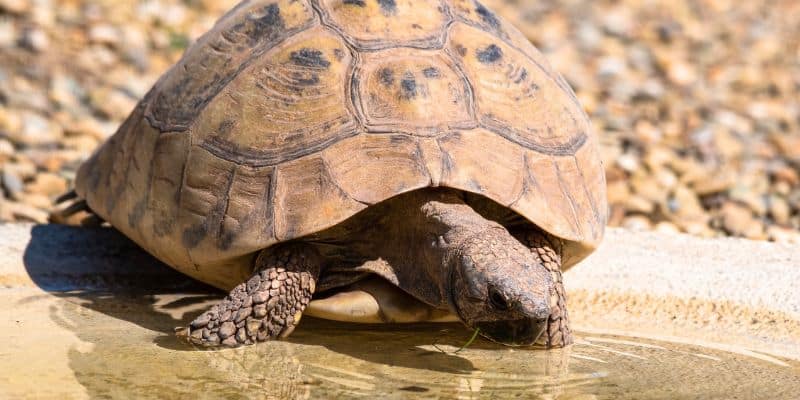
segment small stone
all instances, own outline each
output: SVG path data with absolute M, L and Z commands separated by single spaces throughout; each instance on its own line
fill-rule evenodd
M 48 196 L 57 196 L 66 192 L 67 190 L 67 184 L 66 180 L 56 174 L 48 173 L 41 173 L 36 175 L 35 180 L 26 186 L 26 190 L 31 193 L 42 194 Z
M 104 115 L 113 119 L 120 120 L 124 120 L 136 106 L 136 100 L 121 91 L 109 88 L 100 88 L 89 93 L 90 101 L 94 108 Z
M 6 191 L 12 198 L 16 198 L 24 189 L 24 184 L 22 179 L 19 175 L 14 169 L 8 168 L 3 168 L 2 175 L 2 181 L 3 187 Z
M 281 286 L 281 282 L 277 280 L 272 280 L 271 283 L 271 288 L 273 289 L 277 289 Z
M 792 245 L 800 245 L 800 231 L 788 228 L 773 225 L 767 228 L 767 235 L 770 240 L 779 243 L 787 244 Z
M 49 213 L 47 212 L 27 204 L 3 200 L 0 197 L 0 215 L 4 216 L 8 216 L 12 219 L 14 219 L 42 224 L 48 223 Z
M 225 346 L 231 347 L 235 347 L 239 344 L 236 339 L 236 338 L 232 336 L 222 340 L 221 344 Z
M 13 141 L 24 145 L 33 146 L 58 143 L 57 142 L 64 137 L 62 128 L 39 114 L 31 111 L 25 111 L 20 114 L 21 120 L 21 129 L 17 131 L 9 131 L 9 138 Z
M 724 203 L 720 211 L 723 227 L 729 232 L 734 235 L 752 239 L 766 239 L 763 224 L 754 217 L 752 212 L 746 207 L 736 203 L 728 201 Z
M 220 338 L 225 339 L 229 337 L 235 333 L 236 331 L 236 327 L 234 323 L 229 321 L 223 323 L 222 324 L 219 329 L 218 333 L 220 337 Z
M 11 14 L 15 14 L 19 15 L 28 13 L 30 11 L 32 2 L 25 0 L 0 0 L 0 9 Z
M 50 40 L 46 32 L 40 29 L 36 28 L 32 28 L 26 30 L 23 34 L 20 44 L 24 47 L 30 50 L 41 53 L 47 50 L 50 44 Z
M 770 136 L 773 142 L 784 156 L 795 161 L 800 162 L 800 135 L 790 135 L 777 133 Z
M 223 312 L 220 318 L 219 317 L 220 322 L 223 322 L 230 321 L 230 320 L 232 316 L 232 312 L 229 310 L 227 310 Z
M 648 218 L 644 216 L 638 215 L 633 215 L 625 218 L 622 223 L 622 227 L 632 230 L 636 231 L 640 231 L 651 230 L 652 224 Z
M 619 167 L 628 172 L 633 172 L 639 169 L 640 164 L 638 158 L 634 154 L 626 153 L 621 155 L 617 158 L 616 163 Z
M 95 43 L 99 44 L 108 45 L 114 45 L 118 44 L 120 37 L 120 33 L 114 26 L 106 24 L 101 24 L 90 27 L 88 35 L 90 40 Z
M 662 221 L 656 224 L 654 229 L 659 232 L 673 234 L 681 233 L 678 227 L 671 223 L 666 221 Z
M 790 207 L 788 203 L 783 197 L 775 196 L 774 195 L 769 197 L 768 201 L 769 203 L 769 212 L 773 220 L 777 223 L 783 225 L 788 225 L 791 217 L 791 211 Z

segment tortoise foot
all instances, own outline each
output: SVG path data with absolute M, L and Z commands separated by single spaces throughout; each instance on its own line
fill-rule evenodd
M 549 271 L 554 284 L 551 294 L 551 312 L 548 319 L 546 328 L 540 338 L 536 341 L 536 345 L 552 348 L 564 347 L 573 343 L 573 339 L 570 327 L 566 304 L 566 295 L 563 284 L 561 267 L 560 246 L 556 239 L 552 240 L 543 232 L 536 230 L 532 230 L 514 235 L 541 259 L 542 263 Z
M 219 303 L 193 321 L 190 326 L 179 331 L 178 336 L 184 337 L 194 344 L 209 347 L 236 347 L 288 336 L 298 324 L 302 314 L 312 297 L 319 271 L 319 258 L 311 247 L 296 245 L 284 247 L 277 251 L 264 250 L 256 262 L 256 272 L 248 281 L 237 286 Z

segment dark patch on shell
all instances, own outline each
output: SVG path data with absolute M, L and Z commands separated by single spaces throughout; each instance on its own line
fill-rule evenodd
M 384 15 L 395 15 L 397 12 L 396 0 L 377 0 L 381 8 Z
M 336 58 L 336 60 L 341 61 L 344 57 L 344 51 L 341 49 L 337 48 L 333 50 L 334 58 Z
M 518 84 L 527 79 L 528 75 L 527 70 L 524 68 L 523 68 L 520 73 L 518 79 L 514 82 Z
M 188 71 L 184 71 L 178 80 L 161 85 L 153 95 L 152 107 L 146 118 L 151 125 L 162 132 L 187 130 L 190 124 L 216 95 L 254 60 L 259 56 L 257 49 L 274 41 L 280 36 L 287 33 L 285 23 L 280 14 L 279 6 L 273 3 L 262 8 L 259 13 L 249 14 L 245 20 L 219 33 L 220 37 L 207 44 L 210 49 L 200 52 L 195 52 L 183 66 Z M 242 62 L 232 63 L 232 53 L 244 53 L 251 49 L 255 51 Z M 201 57 L 208 69 L 204 71 L 194 63 Z M 230 43 L 246 43 L 246 46 L 233 47 Z
M 475 10 L 480 17 L 481 17 L 482 21 L 491 27 L 496 30 L 500 30 L 500 23 L 496 16 L 493 13 L 480 3 L 476 1 L 476 6 Z
M 411 73 L 406 73 L 401 81 L 401 89 L 402 93 L 401 94 L 402 98 L 407 99 L 414 99 L 417 95 L 417 85 L 416 81 L 414 77 Z
M 290 54 L 290 58 L 293 63 L 300 66 L 315 68 L 327 68 L 330 66 L 330 62 L 326 59 L 320 50 L 308 48 L 303 48 L 298 51 L 293 52 Z
M 197 247 L 202 240 L 207 236 L 208 232 L 208 228 L 207 223 L 203 223 L 194 225 L 184 230 L 182 237 L 182 241 L 183 245 L 190 249 Z
M 386 86 L 391 86 L 394 82 L 394 73 L 392 69 L 388 67 L 383 67 L 379 72 L 379 77 L 382 84 Z
M 462 57 L 466 56 L 467 52 L 467 48 L 464 46 L 460 44 L 455 44 L 455 49 L 458 54 Z
M 138 201 L 131 212 L 129 213 L 128 218 L 128 223 L 131 228 L 136 228 L 143 217 L 146 209 L 146 199 L 141 199 L 143 200 Z
M 237 123 L 233 120 L 223 120 L 219 125 L 217 129 L 217 132 L 219 136 L 226 136 L 232 131 L 236 124 Z
M 434 67 L 428 67 L 423 70 L 423 73 L 425 77 L 430 78 L 440 78 L 441 76 L 440 70 Z
M 305 74 L 298 72 L 292 73 L 293 82 L 300 86 L 314 86 L 319 84 L 320 80 L 319 75 L 315 73 L 311 74 Z
M 365 7 L 366 5 L 364 0 L 344 0 L 343 3 L 343 4 L 348 5 L 353 5 L 361 7 Z
M 493 63 L 499 60 L 503 57 L 502 51 L 496 44 L 491 44 L 484 49 L 476 51 L 477 57 L 480 62 L 486 64 Z

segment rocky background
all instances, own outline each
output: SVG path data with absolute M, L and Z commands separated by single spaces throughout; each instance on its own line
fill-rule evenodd
M 690 233 L 702 236 L 728 235 L 800 244 L 800 1 L 792 0 L 562 0 L 490 0 L 488 5 L 522 29 L 574 87 L 601 138 L 609 187 L 610 225 Z M 187 45 L 212 25 L 216 18 L 237 2 L 233 0 L 0 0 L 0 221 L 45 221 L 56 197 L 69 188 L 77 167 L 101 141 L 108 138 L 163 71 L 178 59 Z

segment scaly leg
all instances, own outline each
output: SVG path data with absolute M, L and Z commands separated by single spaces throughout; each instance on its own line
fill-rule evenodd
M 219 303 L 193 321 L 188 329 L 181 330 L 177 335 L 187 337 L 190 342 L 204 346 L 220 346 L 235 347 L 288 336 L 299 322 L 302 313 L 311 300 L 322 264 L 323 259 L 312 246 L 298 243 L 262 251 L 256 261 L 254 274 L 248 281 L 237 286 Z
M 513 235 L 524 244 L 530 248 L 532 252 L 540 258 L 543 264 L 550 272 L 555 288 L 551 294 L 551 311 L 546 332 L 535 342 L 548 348 L 567 346 L 573 342 L 566 305 L 566 295 L 563 285 L 561 266 L 561 245 L 539 230 L 532 229 L 522 232 L 518 232 Z

